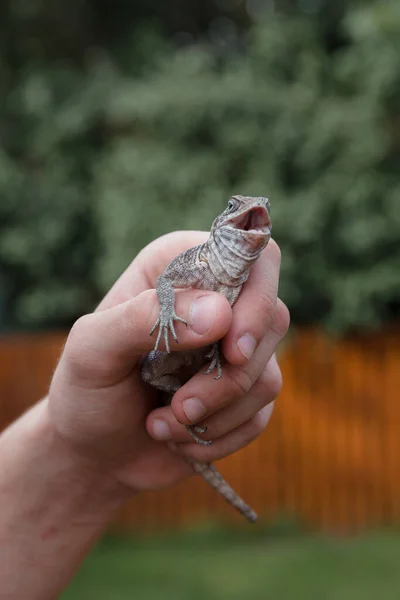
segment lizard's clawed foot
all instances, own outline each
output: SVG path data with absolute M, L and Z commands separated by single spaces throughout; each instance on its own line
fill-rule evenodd
M 211 351 L 205 357 L 211 360 L 210 364 L 208 368 L 205 372 L 205 374 L 210 374 L 216 367 L 217 371 L 217 375 L 214 379 L 219 380 L 222 376 L 222 371 L 220 351 L 219 343 L 215 342 L 212 346 Z
M 207 429 L 207 427 L 202 427 L 194 425 L 194 426 L 189 425 L 185 425 L 186 430 L 188 431 L 193 438 L 198 444 L 206 446 L 210 446 L 213 442 L 209 440 L 204 440 L 200 438 L 197 434 L 198 433 L 204 433 Z
M 155 345 L 154 350 L 158 350 L 159 343 L 162 335 L 163 336 L 165 345 L 166 352 L 170 353 L 169 341 L 168 336 L 170 331 L 176 343 L 179 343 L 176 334 L 174 325 L 174 321 L 180 322 L 186 325 L 188 323 L 182 318 L 176 315 L 175 311 L 170 312 L 170 311 L 161 310 L 160 314 L 157 320 L 150 331 L 150 336 L 152 335 L 157 327 L 159 327 L 159 329 Z
M 207 430 L 207 426 L 205 426 L 193 425 L 192 427 L 196 433 L 204 434 Z

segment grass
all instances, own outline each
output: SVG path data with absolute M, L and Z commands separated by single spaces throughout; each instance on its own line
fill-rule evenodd
M 92 553 L 61 600 L 157 600 L 315 600 L 397 600 L 400 596 L 400 531 L 375 532 L 349 539 L 302 535 L 295 532 L 278 535 L 258 529 L 251 531 L 206 530 L 175 535 L 141 538 L 134 540 L 122 537 L 106 537 Z

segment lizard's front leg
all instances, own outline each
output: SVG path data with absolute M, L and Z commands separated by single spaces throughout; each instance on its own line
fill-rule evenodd
M 173 259 L 162 274 L 157 279 L 156 286 L 156 290 L 160 306 L 160 312 L 159 316 L 151 330 L 150 335 L 154 333 L 155 329 L 159 326 L 158 334 L 154 350 L 157 350 L 161 337 L 164 338 L 166 352 L 170 354 L 169 339 L 169 332 L 171 332 L 176 343 L 178 343 L 174 325 L 175 321 L 187 324 L 186 321 L 175 313 L 175 293 L 174 288 L 180 288 L 184 289 L 195 288 L 208 289 L 204 273 L 207 268 L 207 264 L 199 258 L 203 246 L 201 245 L 189 249 Z
M 158 317 L 150 332 L 151 336 L 159 325 L 159 329 L 154 350 L 157 350 L 162 335 L 163 335 L 167 353 L 170 353 L 169 340 L 169 332 L 171 332 L 176 343 L 178 343 L 174 325 L 174 320 L 186 324 L 186 321 L 175 313 L 175 292 L 172 284 L 164 275 L 160 275 L 157 279 L 156 288 L 158 298 L 160 305 L 160 312 Z

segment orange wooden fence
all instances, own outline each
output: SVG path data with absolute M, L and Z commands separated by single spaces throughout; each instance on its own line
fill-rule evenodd
M 283 513 L 293 515 L 312 526 L 337 531 L 346 531 L 400 521 L 400 329 L 385 333 L 335 341 L 316 331 L 304 330 L 296 333 L 282 354 L 280 361 L 284 377 L 284 386 L 266 433 L 246 449 L 219 463 L 220 470 L 249 503 L 268 521 Z M 64 340 L 63 334 L 0 339 L 0 424 L 4 426 L 45 393 Z M 195 478 L 162 492 L 142 494 L 133 500 L 119 516 L 116 525 L 134 529 L 150 529 L 170 527 L 207 518 L 238 519 L 234 513 L 201 479 Z

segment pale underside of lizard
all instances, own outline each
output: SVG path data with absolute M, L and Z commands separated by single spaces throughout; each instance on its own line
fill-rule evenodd
M 213 223 L 208 240 L 203 244 L 189 249 L 173 259 L 157 280 L 156 289 L 160 307 L 160 314 L 150 333 L 151 334 L 158 328 L 158 334 L 154 350 L 145 357 L 141 369 L 142 379 L 162 392 L 164 405 L 170 403 L 175 392 L 208 363 L 207 374 L 217 371 L 216 380 L 222 376 L 220 343 L 194 350 L 169 352 L 169 333 L 177 341 L 174 322 L 186 322 L 175 313 L 175 289 L 202 289 L 216 291 L 224 295 L 232 306 L 236 301 L 253 265 L 269 241 L 271 234 L 270 206 L 268 198 L 239 196 L 231 197 L 225 210 Z M 252 522 L 257 519 L 257 515 L 234 491 L 211 464 L 185 458 L 191 465 L 194 471 L 198 473 L 234 507 Z M 194 425 L 185 427 L 197 443 L 210 446 L 211 442 L 198 436 L 204 434 L 207 428 Z M 165 344 L 165 351 L 158 350 L 161 338 Z

